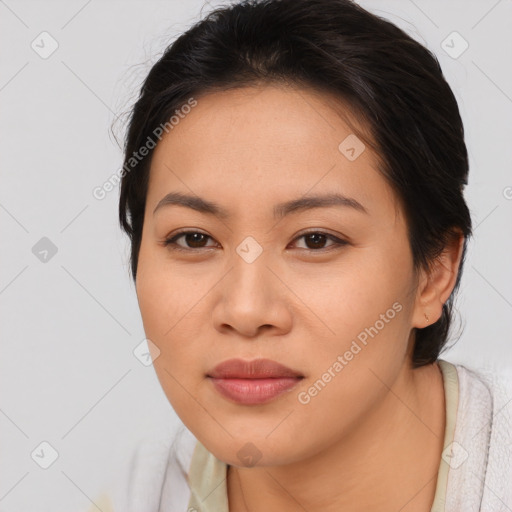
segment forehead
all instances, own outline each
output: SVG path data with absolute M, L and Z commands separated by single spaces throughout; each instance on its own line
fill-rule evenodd
M 368 133 L 351 112 L 331 96 L 310 90 L 268 85 L 260 87 L 250 87 L 206 94 L 197 98 L 197 105 L 187 111 L 157 145 L 152 158 L 147 203 L 151 211 L 167 192 L 176 190 L 208 197 L 225 197 L 228 206 L 243 201 L 245 196 L 257 197 L 277 203 L 287 198 L 313 193 L 333 192 L 356 197 L 361 203 L 375 206 L 377 202 L 395 204 L 394 195 L 378 169 L 379 157 L 354 131 Z

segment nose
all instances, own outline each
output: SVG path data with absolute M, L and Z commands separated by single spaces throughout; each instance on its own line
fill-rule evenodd
M 262 335 L 282 335 L 290 330 L 292 323 L 290 297 L 291 293 L 284 283 L 279 271 L 262 254 L 254 261 L 249 263 L 235 253 L 230 269 L 216 288 L 217 299 L 213 310 L 212 317 L 215 329 L 224 334 L 235 332 L 244 337 L 253 338 Z

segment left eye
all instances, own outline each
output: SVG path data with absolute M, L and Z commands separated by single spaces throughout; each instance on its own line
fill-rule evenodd
M 189 251 L 194 249 L 203 248 L 208 248 L 213 246 L 209 246 L 201 245 L 209 239 L 213 239 L 208 235 L 201 232 L 191 231 L 183 231 L 170 238 L 164 240 L 164 246 L 168 246 L 172 249 Z M 296 238 L 295 240 L 305 239 L 306 244 L 310 244 L 313 246 L 304 248 L 316 252 L 325 248 L 323 246 L 327 240 L 331 240 L 333 243 L 330 247 L 347 245 L 347 242 L 336 237 L 328 233 L 317 231 L 304 233 Z M 185 239 L 186 243 L 191 245 L 185 247 L 176 242 L 181 238 Z
M 331 240 L 334 243 L 329 247 L 338 246 L 342 246 L 347 244 L 347 242 L 336 237 L 330 234 L 322 232 L 318 232 L 313 232 L 305 233 L 294 239 L 297 240 L 303 238 L 313 244 L 313 247 L 306 247 L 306 249 L 313 250 L 322 249 L 325 247 L 318 247 L 318 245 L 323 245 L 327 240 Z

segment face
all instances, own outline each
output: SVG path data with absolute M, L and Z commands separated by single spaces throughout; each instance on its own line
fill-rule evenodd
M 377 155 L 361 142 L 333 107 L 333 100 L 309 90 L 267 86 L 209 94 L 197 99 L 197 103 L 157 145 L 152 159 L 136 286 L 145 331 L 154 359 L 154 366 L 166 396 L 185 425 L 216 457 L 232 465 L 243 465 L 247 455 L 255 465 L 287 464 L 318 454 L 350 434 L 372 412 L 387 391 L 382 382 L 392 382 L 401 371 L 407 356 L 414 309 L 414 274 L 405 221 L 395 195 L 377 169 Z M 265 379 L 243 379 L 233 374 L 217 379 L 211 377 L 216 365 L 232 358 L 248 361 L 264 358 L 284 365 L 300 377 L 290 377 L 278 372 Z M 175 193 L 203 200 L 181 205 L 164 196 Z M 323 204 L 315 199 L 333 195 L 346 199 Z

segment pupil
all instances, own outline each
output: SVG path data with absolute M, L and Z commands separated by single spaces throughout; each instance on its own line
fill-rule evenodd
M 188 233 L 187 238 L 192 238 L 192 239 L 190 243 L 187 239 L 187 243 L 189 243 L 193 244 L 198 242 L 199 244 L 201 241 L 201 237 L 202 237 L 206 236 L 201 233 L 192 233 L 194 234 L 189 234 Z
M 318 233 L 314 233 L 309 235 L 306 237 L 313 241 L 313 243 L 315 246 L 315 248 L 317 248 L 316 246 L 318 243 L 321 247 L 322 246 L 325 238 L 325 235 Z

